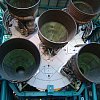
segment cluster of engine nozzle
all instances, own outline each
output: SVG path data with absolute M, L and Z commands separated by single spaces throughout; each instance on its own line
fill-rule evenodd
M 97 15 L 100 10 L 100 4 L 99 0 L 91 0 L 93 1 L 85 0 L 80 1 L 74 0 L 70 0 L 67 8 L 68 10 L 69 11 L 65 12 L 61 10 L 50 10 L 43 13 L 39 18 L 37 28 L 38 26 L 38 34 L 41 41 L 47 48 L 51 48 L 56 49 L 61 48 L 67 44 L 75 35 L 77 32 L 77 24 L 81 24 L 89 22 L 93 17 Z M 34 44 L 27 40 L 23 39 L 15 38 L 16 39 L 12 39 L 2 44 L 0 48 L 0 73 L 3 78 L 11 81 L 15 81 L 19 82 L 21 81 L 25 81 L 31 78 L 32 76 L 37 70 L 39 66 L 40 60 L 40 56 L 39 52 L 37 48 Z M 34 22 L 36 15 L 37 11 L 40 0 L 25 0 L 19 1 L 21 0 L 5 0 L 7 5 L 8 10 L 11 15 L 12 16 L 16 18 L 20 21 L 25 24 L 29 21 L 33 20 Z M 62 42 L 57 42 L 51 41 L 44 36 L 40 29 L 41 29 L 42 26 L 48 22 L 57 22 L 62 24 L 63 25 L 64 25 L 68 32 L 66 39 Z M 88 44 L 82 48 L 78 55 L 73 59 L 75 60 L 71 60 L 74 64 L 70 66 L 73 66 L 73 70 L 77 76 L 77 77 L 83 81 L 84 79 L 87 80 L 98 83 L 100 83 L 100 74 L 98 73 L 92 78 L 93 77 L 89 78 L 85 77 L 85 73 L 84 68 L 85 70 L 85 66 L 82 70 L 84 71 L 84 73 L 81 72 L 80 68 L 77 63 L 78 56 L 82 53 L 87 52 L 95 54 L 99 59 L 100 57 L 100 52 L 99 54 L 100 48 L 100 44 L 92 43 L 94 44 L 90 43 L 92 44 Z M 13 5 L 17 3 L 15 2 L 19 2 L 18 4 L 23 6 L 25 7 L 18 7 Z M 29 4 L 30 1 L 32 1 L 32 6 L 24 6 L 25 4 Z M 35 59 L 34 62 L 26 61 L 29 59 L 31 59 L 29 60 Z M 29 58 L 25 58 L 25 57 L 23 53 L 24 52 Z M 21 55 L 17 56 L 19 52 L 22 53 Z M 80 9 L 79 5 L 84 8 L 82 8 Z M 10 53 L 13 54 L 14 52 L 14 57 L 13 55 L 10 55 Z M 87 12 L 88 8 L 90 12 Z M 12 3 L 9 1 L 13 1 Z M 5 8 L 4 6 L 1 7 Z M 1 1 L 0 4 L 2 4 Z M 14 51 L 14 49 L 15 50 L 15 54 Z M 31 63 L 30 65 L 29 62 Z M 92 8 L 92 12 L 91 10 Z M 97 78 L 98 76 L 98 80 Z

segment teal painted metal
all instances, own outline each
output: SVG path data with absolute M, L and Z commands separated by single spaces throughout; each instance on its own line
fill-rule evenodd
M 40 3 L 38 16 L 39 15 L 43 12 L 39 12 L 42 10 L 45 11 L 49 9 L 61 9 L 66 8 L 69 0 L 41 0 Z
M 100 27 L 100 14 L 98 14 L 93 20 L 94 25 L 96 25 L 96 27 Z
M 81 100 L 81 95 L 79 95 L 78 98 L 78 100 Z
M 46 10 L 53 7 L 56 9 L 57 8 L 61 9 L 59 8 L 65 8 L 67 5 L 69 0 L 54 0 L 56 1 L 52 0 L 47 0 L 46 2 L 48 3 L 42 4 L 43 3 L 46 1 L 42 0 L 44 1 L 41 0 L 40 3 L 40 8 L 46 9 Z M 59 6 L 59 5 L 61 2 L 62 1 L 63 2 L 62 6 Z M 56 3 L 53 5 L 51 4 Z
M 21 97 L 25 96 L 26 97 L 34 97 L 39 96 L 39 97 L 43 96 L 41 97 L 48 96 L 55 96 L 66 97 L 79 96 L 85 89 L 86 85 L 87 84 L 83 83 L 80 89 L 79 88 L 79 92 L 78 90 L 77 92 L 73 90 L 71 91 L 54 91 L 53 86 L 48 86 L 48 88 L 47 92 L 37 92 L 33 91 L 33 92 L 28 91 L 24 91 L 23 93 L 23 91 L 19 91 L 15 84 L 11 83 L 9 83 L 9 85 L 14 92 L 15 92 L 17 96 Z
M 53 95 L 54 93 L 54 86 L 52 85 L 48 85 L 47 87 L 47 91 L 48 95 L 47 93 L 48 97 L 49 95 Z
M 0 7 L 4 10 L 6 10 L 5 5 L 3 0 L 0 0 Z M 2 2 L 4 3 L 1 3 Z
M 78 99 L 81 100 L 89 100 L 87 87 L 85 83 L 83 83 L 79 91 L 77 91 L 77 92 L 73 90 L 74 91 L 60 91 L 58 92 L 54 91 L 54 87 L 51 85 L 48 86 L 47 92 L 37 92 L 33 91 L 33 92 L 28 91 L 24 91 L 23 93 L 23 91 L 19 91 L 15 84 L 11 83 L 9 83 L 9 85 L 14 92 L 15 92 L 17 96 L 22 97 L 48 97 L 49 96 L 60 97 L 58 96 L 63 97 L 73 97 L 73 99 L 77 100 L 75 99 L 78 95 Z M 97 100 L 96 87 L 96 86 L 93 82 L 92 86 L 93 98 L 93 100 Z M 85 97 L 81 96 L 81 95 L 84 91 L 85 89 Z
M 86 86 L 85 88 L 85 100 L 89 100 L 88 95 L 88 90 Z
M 7 100 L 7 81 L 5 80 L 2 81 L 1 92 L 1 98 L 0 96 L 1 99 L 0 100 Z
M 93 96 L 93 100 L 97 100 L 97 97 L 96 86 L 94 82 L 92 85 L 92 90 Z
M 100 43 L 100 27 L 96 27 L 95 30 L 94 29 L 91 35 L 87 40 L 90 42 L 96 42 Z

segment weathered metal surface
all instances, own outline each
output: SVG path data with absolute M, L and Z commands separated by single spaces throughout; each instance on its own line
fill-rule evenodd
M 35 74 L 38 69 L 40 62 L 40 54 L 37 48 L 33 43 L 28 40 L 20 38 L 14 38 L 16 39 L 11 39 L 3 43 L 0 47 L 0 74 L 2 77 L 3 78 L 10 81 L 17 82 L 25 81 L 29 79 Z
M 78 79 L 84 82 L 93 82 L 99 84 L 100 84 L 100 71 L 99 73 L 100 69 L 100 52 L 99 54 L 100 48 L 100 44 L 96 43 L 91 43 L 89 44 L 88 44 L 82 47 L 78 53 L 71 58 L 67 64 L 70 63 L 70 67 L 72 67 L 74 73 Z M 84 55 L 86 56 L 81 56 Z
M 77 23 L 83 24 L 88 22 L 95 16 L 100 12 L 100 1 L 98 0 L 90 0 L 92 1 L 88 0 L 80 0 L 82 1 L 76 0 L 70 0 L 68 7 L 68 11 L 75 19 Z
M 46 47 L 57 48 L 62 47 L 68 43 L 75 35 L 77 30 L 76 28 L 76 26 L 77 28 L 76 23 L 72 17 L 67 13 L 60 10 L 51 10 L 44 12 L 39 18 L 38 24 L 38 28 L 39 34 L 38 34 L 40 39 L 44 45 L 48 46 Z M 68 34 L 66 40 L 62 42 L 59 41 L 59 42 L 52 41 L 45 37 L 41 31 L 41 27 L 45 24 L 49 22 L 56 22 L 60 23 L 65 27 L 68 32 Z M 58 38 L 60 37 L 58 36 L 57 36 Z

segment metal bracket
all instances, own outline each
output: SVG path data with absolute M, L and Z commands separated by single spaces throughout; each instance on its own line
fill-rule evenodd
M 53 95 L 54 91 L 54 86 L 52 85 L 48 85 L 47 87 L 47 91 L 48 95 Z

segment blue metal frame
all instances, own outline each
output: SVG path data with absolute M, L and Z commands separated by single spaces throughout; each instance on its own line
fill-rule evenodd
M 41 2 L 43 1 L 41 0 L 40 1 L 39 11 L 41 9 L 45 10 L 52 9 L 61 9 L 66 8 L 69 0 L 62 0 L 64 3 L 62 6 L 59 6 L 59 4 L 61 0 L 57 0 L 56 1 L 56 2 L 55 6 L 52 6 L 49 4 L 55 0 L 47 0 L 48 3 L 44 5 L 43 6 Z M 41 13 L 38 13 L 39 16 Z
M 54 91 L 54 86 L 52 85 L 48 85 L 47 90 L 45 93 L 44 91 L 42 92 L 28 91 L 19 91 L 19 90 L 16 86 L 16 84 L 11 83 L 5 80 L 2 80 L 2 84 L 1 89 L 2 93 L 1 91 L 2 95 L 1 93 L 1 99 L 0 100 L 12 100 L 10 96 L 12 95 L 10 94 L 9 96 L 9 91 L 8 90 L 10 86 L 11 89 L 17 96 L 22 98 L 22 97 L 26 98 L 27 97 L 51 97 L 49 96 L 56 97 L 73 97 L 74 100 L 77 100 L 74 98 L 78 97 L 78 100 L 82 100 L 83 97 L 84 99 L 85 100 L 89 100 L 88 89 L 86 84 L 84 83 L 83 83 L 78 91 L 73 90 L 71 91 Z M 93 95 L 92 96 L 93 100 L 97 100 L 96 85 L 97 84 L 92 83 L 92 91 Z M 84 93 L 84 96 L 81 94 Z
M 77 92 L 73 90 L 71 91 L 54 91 L 54 89 L 52 85 L 49 85 L 47 89 L 47 92 L 34 92 L 26 91 L 22 92 L 24 91 L 20 92 L 16 86 L 12 83 L 9 83 L 9 85 L 14 92 L 15 92 L 17 96 L 21 97 L 25 96 L 26 97 L 35 97 L 40 96 L 38 97 L 49 96 L 56 96 L 65 97 L 78 96 L 83 92 L 86 86 L 84 82 L 84 85 L 83 83 L 80 89 L 79 88 L 79 92 L 78 90 Z
M 1 99 L 0 100 L 7 100 L 7 81 L 3 80 L 2 82 L 1 91 L 1 98 L 0 96 Z
M 96 87 L 94 83 L 93 82 L 92 86 L 93 98 L 93 100 L 97 100 L 97 98 Z

